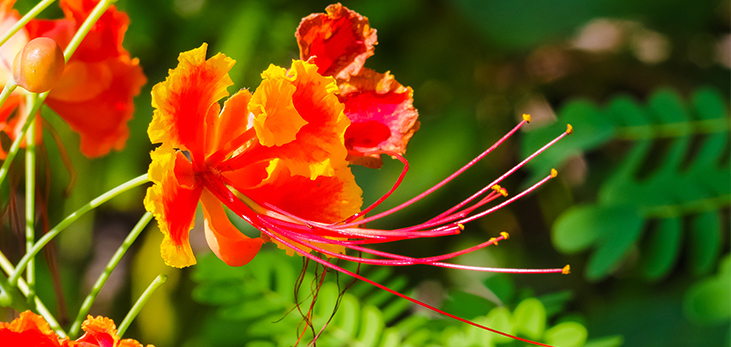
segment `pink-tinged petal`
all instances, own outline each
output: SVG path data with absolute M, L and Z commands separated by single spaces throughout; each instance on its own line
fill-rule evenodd
M 164 236 L 161 246 L 161 253 L 166 264 L 176 267 L 186 267 L 196 263 L 189 241 L 189 232 L 194 225 L 196 208 L 203 188 L 196 179 L 192 166 L 183 153 L 163 144 L 151 153 L 152 161 L 149 168 L 148 177 L 155 184 L 148 188 L 144 203 L 146 209 L 154 215 Z
M 208 245 L 216 256 L 230 266 L 242 266 L 250 262 L 256 256 L 264 241 L 260 238 L 249 238 L 233 226 L 227 216 L 220 202 L 208 190 L 203 190 L 201 198 L 205 220 L 205 234 Z
M 173 147 L 190 151 L 195 163 L 204 163 L 204 149 L 205 120 L 219 113 L 220 109 L 217 101 L 228 95 L 226 88 L 233 84 L 228 74 L 235 61 L 220 53 L 206 61 L 206 54 L 207 44 L 204 43 L 200 48 L 181 53 L 178 59 L 179 63 L 177 67 L 171 71 L 165 81 L 155 85 L 152 90 L 152 104 L 155 109 L 152 120 L 148 129 L 148 135 L 153 143 L 164 142 Z
M 390 73 L 380 74 L 370 69 L 363 69 L 360 74 L 340 83 L 340 100 L 344 103 L 346 116 L 350 119 L 351 123 L 345 134 L 345 144 L 349 151 L 348 160 L 354 163 L 377 169 L 382 163 L 379 155 L 363 156 L 365 152 L 383 150 L 404 154 L 409 140 L 419 128 L 418 112 L 413 106 L 413 90 L 398 83 Z
M 114 322 L 108 318 L 100 316 L 96 317 L 88 316 L 86 320 L 82 323 L 82 330 L 86 331 L 83 336 L 76 340 L 76 342 L 81 344 L 81 346 L 85 346 L 114 347 L 119 339 Z
M 3 85 L 12 78 L 12 64 L 16 55 L 25 45 L 29 40 L 29 36 L 26 29 L 21 29 L 0 47 L 0 82 Z M 0 3 L 0 33 L 8 32 L 11 27 L 17 23 L 20 17 L 17 11 L 13 9 L 14 1 L 9 1 L 5 0 Z
M 333 76 L 339 79 L 347 79 L 349 75 L 357 74 L 363 66 L 366 59 L 374 53 L 374 47 L 377 43 L 376 30 L 371 28 L 367 18 L 337 3 L 328 6 L 325 13 L 313 14 L 303 18 L 295 33 L 300 50 L 300 56 L 302 60 L 311 60 L 319 67 L 318 72 L 324 75 Z
M 362 203 L 362 190 L 356 183 L 350 168 L 345 165 L 336 167 L 332 176 L 320 176 L 314 179 L 292 174 L 284 161 L 278 160 L 273 162 L 268 169 L 270 174 L 266 181 L 254 188 L 241 190 L 242 194 L 260 205 L 267 203 L 298 217 L 313 221 L 327 223 L 334 223 L 342 221 L 360 211 Z

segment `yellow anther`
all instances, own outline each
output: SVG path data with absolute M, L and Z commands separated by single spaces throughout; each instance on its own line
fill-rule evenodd
M 503 237 L 503 238 L 507 240 L 509 238 L 509 234 L 506 232 L 504 231 L 499 234 Z
M 573 132 L 573 127 L 569 124 L 567 124 L 567 128 L 566 133 L 568 134 L 572 134 Z
M 492 243 L 496 245 L 499 243 L 496 241 L 497 239 L 493 237 L 494 238 L 491 238 L 487 241 L 491 243 Z
M 527 122 L 528 123 L 532 122 L 531 121 L 531 116 L 528 114 L 523 114 L 523 120 Z
M 564 274 L 565 275 L 570 273 L 570 265 L 566 265 L 562 270 L 562 274 Z
M 463 224 L 459 223 L 458 222 L 457 226 L 461 232 L 462 231 L 466 228 L 465 227 Z
M 501 194 L 505 197 L 509 196 L 508 195 L 508 193 L 506 189 L 505 188 L 501 188 L 500 191 Z
M 496 184 L 492 186 L 491 189 L 497 192 L 501 192 L 499 191 L 503 188 L 500 185 Z
M 551 178 L 555 178 L 556 177 L 558 173 L 557 170 L 552 168 L 551 171 Z

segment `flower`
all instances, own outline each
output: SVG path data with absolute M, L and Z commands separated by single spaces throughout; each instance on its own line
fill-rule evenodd
M 453 264 L 444 261 L 483 248 L 508 238 L 508 233 L 461 251 L 425 258 L 416 258 L 370 249 L 367 245 L 412 239 L 460 234 L 467 223 L 481 218 L 521 198 L 556 176 L 555 170 L 527 189 L 491 207 L 486 206 L 509 195 L 499 184 L 533 158 L 571 132 L 571 127 L 511 169 L 466 199 L 436 216 L 416 225 L 385 230 L 365 227 L 366 223 L 391 215 L 429 195 L 460 175 L 486 156 L 531 120 L 528 116 L 487 150 L 432 188 L 389 210 L 370 216 L 365 216 L 396 189 L 408 170 L 408 163 L 402 155 L 409 138 L 418 127 L 411 89 L 398 84 L 389 73 L 381 74 L 361 67 L 369 53 L 368 46 L 358 48 L 361 43 L 375 44 L 375 37 L 364 18 L 337 4 L 329 6 L 327 15 L 313 15 L 304 19 L 297 33 L 304 60 L 294 60 L 289 70 L 271 65 L 262 75 L 263 81 L 252 95 L 247 89 L 236 92 L 220 107 L 218 101 L 228 95 L 226 88 L 233 83 L 227 73 L 235 61 L 220 53 L 206 60 L 206 45 L 180 54 L 178 66 L 172 70 L 166 80 L 153 87 L 152 100 L 155 111 L 148 132 L 151 142 L 162 144 L 151 153 L 152 161 L 148 173 L 153 185 L 147 191 L 145 206 L 156 218 L 164 237 L 161 247 L 162 258 L 171 266 L 182 267 L 196 263 L 188 238 L 193 225 L 198 201 L 203 207 L 206 239 L 212 251 L 227 264 L 236 266 L 248 263 L 258 252 L 263 242 L 272 241 L 292 255 L 296 253 L 326 267 L 365 281 L 419 305 L 475 326 L 523 341 L 534 343 L 458 317 L 418 301 L 323 259 L 320 255 L 366 264 L 394 266 L 424 265 L 480 271 L 520 273 L 568 273 L 569 267 L 546 269 L 503 269 Z M 391 190 L 367 208 L 361 210 L 362 192 L 355 182 L 348 164 L 359 163 L 373 167 L 380 166 L 380 154 L 390 155 L 404 163 L 404 169 Z M 261 232 L 261 237 L 252 239 L 235 228 L 226 214 L 223 205 Z M 366 257 L 346 255 L 347 249 L 375 256 Z M 326 47 L 337 42 L 333 51 Z M 321 52 L 319 58 L 311 52 Z
M 9 323 L 0 322 L 0 339 L 4 346 L 26 346 L 51 347 L 143 347 L 138 341 L 131 339 L 121 340 L 117 333 L 115 325 L 111 319 L 99 316 L 95 318 L 89 315 L 82 325 L 85 334 L 75 341 L 71 341 L 67 338 L 61 339 L 50 327 L 43 317 L 30 311 L 21 312 L 20 317 Z
M 337 3 L 326 7 L 326 13 L 313 14 L 304 18 L 298 27 L 295 34 L 300 50 L 300 59 L 311 61 L 319 67 L 318 72 L 336 78 L 340 92 L 338 97 L 345 106 L 344 112 L 352 123 L 346 132 L 345 143 L 349 153 L 348 159 L 353 163 L 373 168 L 379 168 L 382 164 L 379 154 L 389 152 L 404 154 L 409 140 L 419 128 L 418 113 L 413 104 L 413 90 L 398 83 L 392 75 L 388 72 L 382 74 L 363 67 L 366 59 L 374 53 L 374 47 L 377 43 L 376 30 L 371 28 L 367 18 Z
M 46 104 L 68 123 L 71 128 L 80 134 L 80 151 L 88 157 L 97 157 L 107 154 L 111 149 L 120 150 L 124 147 L 129 131 L 126 123 L 131 119 L 134 110 L 133 97 L 139 94 L 141 86 L 147 82 L 137 59 L 132 59 L 129 53 L 121 46 L 129 22 L 128 16 L 112 5 L 101 17 L 81 43 L 74 55 L 69 59 L 61 78 L 49 94 Z M 0 69 L 0 83 L 5 84 L 10 78 L 10 67 L 15 55 L 28 41 L 38 37 L 50 37 L 63 48 L 67 46 L 74 34 L 96 5 L 99 0 L 61 0 L 60 5 L 66 18 L 57 20 L 32 20 L 8 42 L 0 48 L 0 58 L 4 63 Z M 0 109 L 0 129 L 12 139 L 19 135 L 27 114 L 21 92 L 16 92 Z M 12 7 L 15 0 L 0 0 L 0 30 L 6 30 L 19 20 L 19 15 Z M 19 111 L 17 117 L 10 117 L 15 109 Z M 0 158 L 6 155 L 0 149 Z
M 262 75 L 263 81 L 253 95 L 247 90 L 241 90 L 229 98 L 221 109 L 217 101 L 227 95 L 226 88 L 233 83 L 227 73 L 235 61 L 219 53 L 206 61 L 206 45 L 180 54 L 178 66 L 171 71 L 167 79 L 152 88 L 152 101 L 155 111 L 148 132 L 152 143 L 162 143 L 152 154 L 149 177 L 155 184 L 148 189 L 145 205 L 155 216 L 164 235 L 161 252 L 166 264 L 177 267 L 189 266 L 196 262 L 187 237 L 194 222 L 196 206 L 200 200 L 204 211 L 206 239 L 213 252 L 227 264 L 237 266 L 246 264 L 256 255 L 264 239 L 248 237 L 237 230 L 226 216 L 219 197 L 211 189 L 218 189 L 220 183 L 232 187 L 242 199 L 281 206 L 296 214 L 324 223 L 335 223 L 359 211 L 362 193 L 348 167 L 343 137 L 349 123 L 335 94 L 337 87 L 333 79 L 319 75 L 314 64 L 294 60 L 289 70 L 271 65 Z M 302 194 L 291 194 L 294 190 Z

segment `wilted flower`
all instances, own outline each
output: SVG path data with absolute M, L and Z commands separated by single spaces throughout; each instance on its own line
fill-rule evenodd
M 55 347 L 143 347 L 138 341 L 131 339 L 121 340 L 117 333 L 115 325 L 111 319 L 99 316 L 95 318 L 90 316 L 82 323 L 82 330 L 86 333 L 77 340 L 71 341 L 67 338 L 60 338 L 50 327 L 43 317 L 30 311 L 21 312 L 20 317 L 9 323 L 0 322 L 0 340 L 3 346 L 32 346 Z
M 112 5 L 93 27 L 66 65 L 62 76 L 50 92 L 46 104 L 68 123 L 71 128 L 81 135 L 80 151 L 88 157 L 98 157 L 106 154 L 112 149 L 120 150 L 124 147 L 129 131 L 126 124 L 131 118 L 134 110 L 133 99 L 139 92 L 146 79 L 138 63 L 121 45 L 129 23 L 129 17 Z M 0 48 L 0 57 L 4 62 L 0 68 L 0 83 L 5 84 L 11 77 L 11 68 L 14 57 L 29 40 L 40 37 L 53 38 L 63 49 L 67 46 L 74 34 L 96 5 L 99 0 L 61 0 L 60 6 L 66 16 L 62 20 L 32 20 Z M 0 129 L 13 139 L 19 134 L 27 116 L 23 96 L 17 91 L 0 109 Z M 12 9 L 15 0 L 0 0 L 0 30 L 6 30 L 19 20 L 18 12 Z M 16 109 L 20 109 L 16 117 L 10 117 Z M 6 154 L 0 149 L 0 157 Z

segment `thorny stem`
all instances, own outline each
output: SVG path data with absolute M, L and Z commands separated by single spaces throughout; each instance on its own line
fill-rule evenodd
M 124 183 L 101 195 L 87 204 L 78 209 L 72 213 L 50 230 L 42 237 L 38 240 L 23 258 L 19 262 L 10 279 L 10 283 L 15 283 L 30 259 L 36 254 L 49 242 L 68 226 L 86 213 L 121 193 L 145 183 L 149 181 L 146 173 L 129 181 Z
M 119 336 L 123 336 L 129 326 L 153 293 L 163 284 L 167 281 L 168 278 L 167 275 L 161 274 L 156 277 L 156 278 L 148 287 L 143 293 L 130 310 L 123 320 L 119 325 L 117 329 Z
M 98 294 L 111 274 L 127 251 L 151 220 L 153 215 L 147 211 L 140 219 L 111 258 L 104 271 L 98 278 L 91 291 L 82 304 L 78 314 L 69 331 L 69 335 L 74 337 L 79 334 L 82 322 L 88 313 Z

